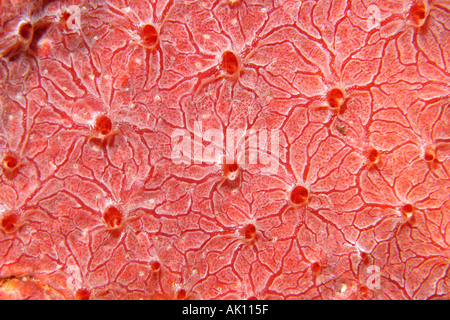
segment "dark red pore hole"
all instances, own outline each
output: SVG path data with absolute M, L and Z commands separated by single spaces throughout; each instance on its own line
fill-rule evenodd
M 232 181 L 236 179 L 238 177 L 239 173 L 239 165 L 235 163 L 230 163 L 232 164 L 225 164 L 223 168 L 224 175 L 228 178 L 227 179 Z
M 407 204 L 402 207 L 402 211 L 406 214 L 409 215 L 413 213 L 413 209 L 414 209 L 412 205 L 411 204 Z
M 157 261 L 153 261 L 151 264 L 151 268 L 153 272 L 159 272 L 161 268 L 161 264 Z
M 222 56 L 222 67 L 229 75 L 235 74 L 238 69 L 239 65 L 238 59 L 234 53 L 230 51 L 225 51 Z
M 103 215 L 103 218 L 107 225 L 111 228 L 117 228 L 123 225 L 123 216 L 121 212 L 116 208 L 112 206 L 106 209 Z
M 228 3 L 230 7 L 234 7 L 239 6 L 242 2 L 242 0 L 228 0 Z
M 312 272 L 317 273 L 321 270 L 321 266 L 319 262 L 314 262 L 311 267 L 312 271 Z
M 361 291 L 359 292 L 363 295 L 366 295 L 368 293 L 368 289 L 367 287 L 363 285 L 364 286 L 361 286 L 359 290 Z
M 244 235 L 246 239 L 251 239 L 255 237 L 256 233 L 256 229 L 255 225 L 251 224 L 248 224 L 244 229 Z
M 226 170 L 230 173 L 233 173 L 237 171 L 239 168 L 237 164 L 233 163 L 234 164 L 228 164 L 226 169 L 228 169 Z
M 435 154 L 434 150 L 431 149 L 427 149 L 425 152 L 424 157 L 425 161 L 431 162 L 432 161 L 435 159 Z
M 369 151 L 368 157 L 369 161 L 374 164 L 378 162 L 380 157 L 380 152 L 377 150 L 373 148 Z
M 1 225 L 3 229 L 7 232 L 10 232 L 14 230 L 16 226 L 18 219 L 16 215 L 12 214 L 7 214 L 9 215 L 4 216 L 1 222 Z
M 295 205 L 297 205 L 305 203 L 308 198 L 309 194 L 309 190 L 302 186 L 298 186 L 294 188 L 291 193 L 291 202 Z
M 80 288 L 82 289 L 78 289 L 75 295 L 75 299 L 78 300 L 89 300 L 90 296 L 90 292 L 89 290 L 85 288 Z
M 3 162 L 4 166 L 8 169 L 13 169 L 18 165 L 18 161 L 15 157 L 8 155 L 3 158 Z
M 25 40 L 29 40 L 32 36 L 33 32 L 33 27 L 31 23 L 29 22 L 25 22 L 21 24 L 20 24 L 18 32 L 21 37 Z
M 338 88 L 334 88 L 329 91 L 327 95 L 327 101 L 330 107 L 333 108 L 337 108 L 341 106 L 344 100 L 344 93 Z
M 426 16 L 426 9 L 424 4 L 422 1 L 418 1 L 420 2 L 413 4 L 410 8 L 409 12 L 410 16 L 414 23 L 415 23 L 418 25 L 424 24 L 423 23 L 423 22 Z
M 147 25 L 144 25 L 141 31 L 141 38 L 145 45 L 150 46 L 150 47 L 155 46 L 158 40 L 158 33 L 156 29 L 153 25 L 149 24 L 145 24 Z
M 182 290 L 179 290 L 177 294 L 177 298 L 178 300 L 182 300 L 186 298 L 186 294 L 187 294 L 185 290 L 184 289 L 180 289 Z
M 102 134 L 102 135 L 106 135 L 110 133 L 112 129 L 112 123 L 110 119 L 106 116 L 104 115 L 102 115 L 96 118 L 96 120 L 95 127 L 96 131 Z

